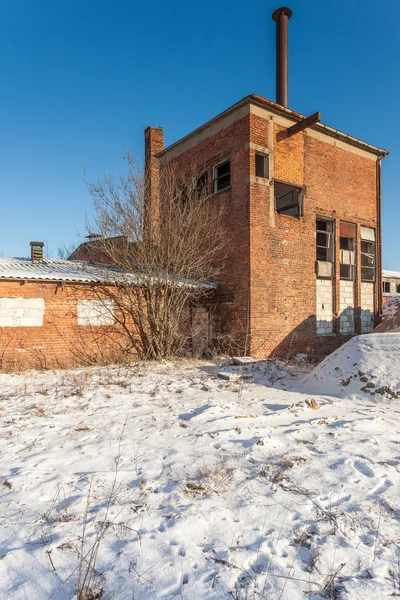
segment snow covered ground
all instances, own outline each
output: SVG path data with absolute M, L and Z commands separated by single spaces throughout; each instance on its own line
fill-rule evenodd
M 217 379 L 215 365 L 203 362 L 169 363 L 128 368 L 98 368 L 53 372 L 34 372 L 18 375 L 0 375 L 0 599 L 12 600 L 72 599 L 76 594 L 79 569 L 82 577 L 98 543 L 97 560 L 87 599 L 158 599 L 215 600 L 219 599 L 318 600 L 378 600 L 400 595 L 400 399 L 392 396 L 400 390 L 400 333 L 356 337 L 310 373 L 312 366 L 304 360 L 293 365 L 271 360 L 253 365 L 254 382 L 238 383 Z

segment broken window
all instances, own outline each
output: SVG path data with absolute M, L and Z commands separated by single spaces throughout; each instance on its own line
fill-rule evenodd
M 279 182 L 275 182 L 274 188 L 275 192 L 275 203 L 276 211 L 280 214 L 296 217 L 300 217 L 304 215 L 304 189 L 291 185 Z
M 375 281 L 375 260 L 376 254 L 375 231 L 373 228 L 361 227 L 361 277 L 362 281 L 369 282 Z
M 317 219 L 316 224 L 316 261 L 323 261 L 332 262 L 333 258 L 333 222 L 328 220 Z
M 213 169 L 213 192 L 215 193 L 223 190 L 230 187 L 230 160 L 228 160 L 216 166 Z
M 268 155 L 263 154 L 259 153 L 255 153 L 255 173 L 256 177 L 267 178 L 268 180 L 269 176 L 269 159 Z
M 390 293 L 391 291 L 391 282 L 384 281 L 383 284 L 383 292 L 386 293 Z
M 348 222 L 340 222 L 340 278 L 343 279 L 354 280 L 356 276 L 356 225 Z

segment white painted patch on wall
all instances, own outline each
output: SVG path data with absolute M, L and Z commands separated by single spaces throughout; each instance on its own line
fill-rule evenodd
M 355 310 L 354 306 L 355 300 L 354 281 L 350 280 L 340 280 L 340 333 L 347 334 L 355 333 Z
M 78 300 L 78 325 L 83 326 L 106 326 L 113 325 L 115 321 L 114 316 L 114 304 L 113 300 Z
M 361 282 L 361 333 L 367 333 L 371 332 L 374 328 L 374 283 L 370 282 Z
M 316 295 L 317 299 L 316 318 L 316 331 L 317 335 L 328 335 L 333 333 L 333 296 L 332 281 L 327 279 L 317 279 L 316 284 Z
M 44 309 L 45 305 L 44 298 L 25 298 L 19 297 L 17 298 L 0 298 L 0 327 L 38 327 L 43 326 Z

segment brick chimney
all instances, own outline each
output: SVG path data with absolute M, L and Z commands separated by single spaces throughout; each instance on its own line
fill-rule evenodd
M 153 224 L 154 231 L 158 230 L 160 213 L 159 198 L 160 174 L 160 168 L 159 159 L 155 156 L 164 149 L 164 140 L 163 129 L 160 127 L 147 127 L 144 132 L 145 140 L 145 207 L 147 215 Z
M 42 242 L 32 241 L 30 242 L 31 250 L 31 262 L 36 264 L 40 264 L 43 263 L 43 251 L 44 243 Z

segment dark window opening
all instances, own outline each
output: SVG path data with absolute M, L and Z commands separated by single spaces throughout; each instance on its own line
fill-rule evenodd
M 320 219 L 317 219 L 316 224 L 316 257 L 317 261 L 332 262 L 333 258 L 333 223 L 334 222 Z
M 347 264 L 341 264 L 340 267 L 340 278 L 343 279 L 350 280 L 354 280 L 356 275 L 356 272 L 355 265 Z
M 396 287 L 396 293 L 399 294 L 400 294 L 400 284 L 397 284 Z
M 361 240 L 361 277 L 362 281 L 375 281 L 375 242 Z
M 340 249 L 343 250 L 354 252 L 355 250 L 355 239 L 340 236 Z
M 195 200 L 201 200 L 206 198 L 208 190 L 208 173 L 204 171 L 197 179 L 196 183 L 196 187 L 194 195 L 195 196 Z
M 304 189 L 287 184 L 278 182 L 275 182 L 274 188 L 275 190 L 275 203 L 276 211 L 280 214 L 296 217 L 300 217 L 304 215 Z
M 213 192 L 215 193 L 227 188 L 230 187 L 230 160 L 229 160 L 214 167 L 213 172 Z
M 383 282 L 383 292 L 386 293 L 390 293 L 391 291 L 391 283 L 389 282 Z
M 189 192 L 188 187 L 186 184 L 182 184 L 177 187 L 175 194 L 176 198 L 177 201 L 183 204 L 186 204 L 189 198 Z
M 267 178 L 268 180 L 269 176 L 269 158 L 267 155 L 263 154 L 256 153 L 255 156 L 255 171 L 256 177 Z

